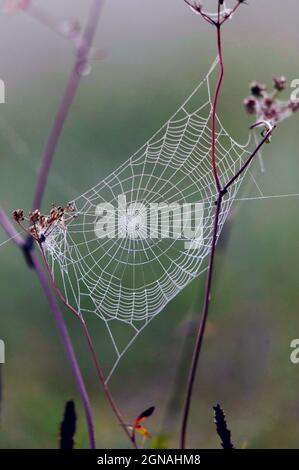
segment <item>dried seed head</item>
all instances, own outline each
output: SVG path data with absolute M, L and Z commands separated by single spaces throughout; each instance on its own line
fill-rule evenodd
M 196 12 L 201 12 L 203 7 L 201 2 L 200 1 L 196 1 L 193 6 L 194 10 L 198 11 Z
M 256 81 L 255 81 L 250 84 L 250 90 L 252 95 L 259 98 L 262 97 L 267 90 L 267 89 L 266 85 L 260 82 Z
M 282 91 L 286 89 L 287 85 L 287 80 L 285 76 L 274 76 L 273 78 L 274 88 L 278 91 Z
M 27 234 L 31 235 L 39 244 L 44 242 L 52 233 L 55 228 L 63 230 L 66 230 L 68 224 L 77 216 L 74 204 L 70 203 L 65 206 L 65 207 L 53 205 L 48 215 L 44 215 L 37 209 L 33 211 L 29 212 L 28 216 L 31 223 L 30 228 L 23 227 Z M 16 209 L 12 214 L 15 221 L 19 223 L 24 220 L 24 213 L 22 209 Z
M 37 208 L 35 211 L 31 212 L 29 212 L 29 220 L 34 224 L 38 222 L 39 222 L 41 215 L 40 211 Z
M 280 113 L 280 109 L 278 106 L 274 105 L 272 106 L 265 106 L 263 109 L 263 116 L 265 120 L 270 121 L 277 122 L 279 121 Z
M 290 101 L 289 106 L 290 110 L 293 112 L 297 112 L 299 109 L 299 100 L 295 100 L 297 101 Z
M 70 202 L 66 204 L 65 210 L 68 212 L 75 212 L 75 208 L 74 203 Z
M 268 95 L 266 96 L 265 97 L 263 103 L 266 108 L 267 108 L 271 107 L 274 103 L 274 100 L 272 96 Z
M 201 13 L 203 6 L 202 8 L 202 3 L 200 1 L 184 0 L 187 5 L 196 13 Z
M 24 211 L 21 209 L 17 209 L 13 211 L 12 215 L 15 221 L 18 223 L 22 222 L 24 219 Z
M 243 102 L 245 109 L 248 114 L 256 114 L 257 110 L 257 101 L 255 97 L 251 96 L 245 98 Z
M 285 76 L 277 76 L 273 78 L 274 91 L 268 93 L 265 85 L 257 81 L 252 82 L 250 86 L 251 91 L 251 95 L 245 99 L 243 103 L 248 114 L 256 114 L 256 123 L 261 123 L 265 122 L 269 124 L 269 126 L 273 126 L 291 116 L 295 112 L 299 110 L 299 100 L 294 101 L 290 100 L 286 100 L 284 101 L 278 98 L 278 93 L 284 90 L 287 86 L 287 80 Z

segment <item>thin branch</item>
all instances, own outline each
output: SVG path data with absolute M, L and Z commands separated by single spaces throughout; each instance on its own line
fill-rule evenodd
M 101 366 L 99 362 L 87 327 L 83 317 L 66 299 L 63 295 L 55 281 L 43 248 L 43 241 L 38 236 L 38 232 L 35 226 L 35 235 L 30 235 L 29 229 L 18 219 L 17 221 L 30 238 L 30 241 L 35 241 L 37 242 L 41 252 L 43 263 L 54 290 L 62 302 L 75 316 L 79 320 L 88 344 L 99 379 L 107 398 L 118 421 L 135 448 L 137 448 L 134 432 L 131 435 L 114 400 L 105 379 Z M 7 233 L 14 237 L 14 229 L 8 220 L 4 220 L 3 224 L 6 228 Z M 30 253 L 32 265 L 37 269 L 35 265 L 39 263 L 35 253 L 32 249 L 29 253 Z M 44 272 L 42 269 L 40 275 L 44 277 Z M 23 246 L 20 246 L 21 250 L 26 243 L 23 242 Z M 41 279 L 47 281 L 47 277 Z
M 134 447 L 137 448 L 135 440 L 129 432 L 121 413 L 113 398 L 109 388 L 105 380 L 104 374 L 101 366 L 99 362 L 90 336 L 85 322 L 81 314 L 72 306 L 68 302 L 63 295 L 56 283 L 53 277 L 50 267 L 46 258 L 44 250 L 41 241 L 39 245 L 41 252 L 43 261 L 50 279 L 53 287 L 58 296 L 61 301 L 79 320 L 88 344 L 97 373 L 103 389 L 107 398 L 116 417 L 119 423 L 124 430 L 127 436 L 130 440 Z
M 80 69 L 87 59 L 96 30 L 101 11 L 103 6 L 104 0 L 93 0 L 90 10 L 86 26 L 83 32 L 81 39 L 67 85 L 54 120 L 48 140 L 44 149 L 40 168 L 39 172 L 32 206 L 33 210 L 40 209 L 45 190 L 50 168 L 60 137 L 64 124 L 81 80 Z
M 256 147 L 252 153 L 246 161 L 241 167 L 239 171 L 230 179 L 228 183 L 226 183 L 223 189 L 224 194 L 225 193 L 233 183 L 237 180 L 250 164 L 253 159 L 260 150 L 263 145 L 268 141 L 272 134 L 276 126 L 275 126 L 270 129 L 267 132 L 264 137 Z
M 34 4 L 30 4 L 24 11 L 24 13 L 25 13 L 32 18 L 48 28 L 52 31 L 60 35 L 60 36 L 67 37 L 59 27 L 58 21 L 54 18 L 47 12 L 42 9 L 41 7 Z
M 2 208 L 0 208 L 0 224 L 5 232 L 9 238 L 11 238 L 16 245 L 21 249 L 24 243 L 24 240 L 20 234 L 16 231 L 10 220 Z
M 213 173 L 215 182 L 217 187 L 218 193 L 221 191 L 221 185 L 218 174 L 215 154 L 216 140 L 216 114 L 219 94 L 223 80 L 224 74 L 224 67 L 222 51 L 221 34 L 221 28 L 218 23 L 217 30 L 217 36 L 218 54 L 220 70 L 213 101 L 212 115 L 211 138 L 211 156 Z M 218 17 L 218 21 L 219 23 L 220 9 L 220 4 L 219 2 Z
M 94 430 L 90 401 L 75 353 L 73 348 L 71 339 L 68 332 L 54 294 L 48 283 L 48 281 L 41 264 L 37 256 L 34 252 L 31 252 L 31 256 L 33 267 L 45 295 L 50 306 L 50 309 L 54 317 L 58 330 L 60 334 L 69 363 L 76 382 L 83 406 L 85 414 L 89 438 L 91 448 L 96 448 L 96 444 Z M 11 237 L 16 246 L 22 250 L 25 244 L 25 242 L 22 237 L 18 234 L 3 210 L 0 208 L 0 224 L 9 237 Z
M 206 20 L 209 24 L 216 25 L 216 22 L 209 16 L 203 12 L 200 6 L 196 7 L 197 6 L 193 4 L 188 0 L 184 0 L 185 3 L 196 13 L 202 16 L 204 20 Z
M 222 196 L 218 196 L 214 219 L 213 227 L 212 244 L 209 262 L 209 266 L 205 290 L 205 294 L 203 312 L 201 316 L 196 340 L 192 356 L 188 380 L 186 397 L 184 407 L 181 431 L 181 448 L 185 450 L 186 441 L 186 437 L 189 414 L 193 391 L 194 383 L 196 375 L 200 352 L 209 310 L 210 296 L 212 281 L 215 252 L 217 237 L 218 224 L 221 206 Z
M 228 189 L 243 173 L 261 148 L 270 137 L 274 129 L 273 127 L 268 132 L 236 174 L 224 187 L 218 194 L 214 216 L 213 229 L 211 248 L 208 267 L 208 271 L 206 283 L 203 309 L 198 329 L 197 336 L 193 352 L 189 374 L 182 422 L 181 433 L 181 446 L 183 450 L 185 448 L 187 427 L 194 386 L 198 363 L 206 326 L 211 298 L 211 294 L 216 247 L 219 223 L 219 217 L 223 199 Z
M 231 18 L 240 6 L 246 4 L 244 1 L 240 1 L 238 0 L 236 4 L 230 12 L 228 16 L 223 18 L 220 23 L 220 26 L 222 26 L 227 20 Z

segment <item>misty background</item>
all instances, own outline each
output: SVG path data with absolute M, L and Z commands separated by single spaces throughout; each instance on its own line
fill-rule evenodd
M 188 436 L 189 447 L 220 447 L 213 420 L 213 406 L 219 402 L 225 410 L 235 446 L 252 448 L 299 447 L 299 367 L 290 362 L 290 342 L 299 336 L 298 270 L 299 266 L 298 237 L 299 230 L 298 197 L 236 202 L 219 243 L 210 318 L 199 367 Z M 206 74 L 216 55 L 215 37 L 211 27 L 190 11 L 182 0 L 106 0 L 93 47 L 102 50 L 103 59 L 90 61 L 92 72 L 83 79 L 65 126 L 55 156 L 42 208 L 47 211 L 52 202 L 63 204 L 96 184 L 139 148 L 172 114 Z M 58 444 L 58 431 L 66 399 L 74 399 L 78 412 L 76 447 L 88 447 L 85 420 L 77 392 L 52 315 L 35 276 L 25 264 L 21 254 L 11 242 L 0 247 L 0 337 L 6 343 L 6 364 L 1 366 L 2 384 L 0 448 L 55 448 Z M 12 16 L 0 12 L 0 77 L 6 84 L 6 103 L 0 106 L 0 204 L 9 214 L 18 206 L 30 210 L 36 176 L 43 148 L 73 62 L 73 49 L 69 42 L 23 13 Z M 120 364 L 111 381 L 112 391 L 128 423 L 150 405 L 157 406 L 148 426 L 154 438 L 147 445 L 177 447 L 183 394 L 194 335 L 193 321 L 199 316 L 203 297 L 203 275 L 176 297 L 139 336 Z M 245 142 L 251 122 L 243 110 L 242 101 L 248 93 L 248 84 L 255 79 L 271 84 L 272 75 L 284 74 L 291 80 L 299 78 L 298 53 L 299 35 L 298 22 L 299 6 L 296 0 L 249 0 L 223 28 L 225 69 L 225 79 L 221 94 L 220 116 L 225 127 L 237 141 Z M 252 168 L 264 195 L 299 193 L 298 115 L 280 125 L 271 144 L 263 149 L 266 173 L 261 173 L 257 160 Z M 104 399 L 79 325 L 66 310 L 65 315 L 92 401 L 98 447 L 125 447 L 128 443 Z M 81 0 L 35 0 L 57 19 L 85 20 L 90 2 Z M 102 320 L 95 318 L 91 324 L 94 341 L 101 341 Z M 241 191 L 240 197 L 257 195 L 249 180 Z M 0 229 L 0 244 L 7 239 Z

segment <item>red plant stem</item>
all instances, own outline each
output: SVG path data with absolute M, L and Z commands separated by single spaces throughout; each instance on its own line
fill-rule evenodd
M 83 378 L 78 363 L 72 344 L 72 342 L 66 327 L 54 294 L 48 283 L 48 281 L 41 264 L 36 254 L 32 252 L 31 255 L 32 265 L 49 304 L 62 340 L 67 357 L 76 382 L 83 406 L 85 414 L 89 438 L 90 446 L 94 450 L 96 447 L 95 435 L 90 402 Z M 6 233 L 21 250 L 23 249 L 25 243 L 22 237 L 18 234 L 3 210 L 0 208 L 0 224 Z
M 241 2 L 237 1 L 236 5 L 234 7 L 230 12 L 230 16 L 228 17 L 224 17 L 220 22 L 220 26 L 222 26 L 228 19 L 232 17 L 237 10 L 241 5 L 245 5 L 245 2 Z
M 218 193 L 217 198 L 214 216 L 211 249 L 209 257 L 208 270 L 206 281 L 203 308 L 199 324 L 191 361 L 189 373 L 181 427 L 180 442 L 181 448 L 185 449 L 188 422 L 198 364 L 208 316 L 211 297 L 212 284 L 218 231 L 219 225 L 219 216 L 221 212 L 222 200 L 230 186 L 241 176 L 253 159 L 263 145 L 269 138 L 275 128 L 269 130 L 240 169 L 222 188 L 218 174 L 215 154 L 216 142 L 216 122 L 218 98 L 224 75 L 224 65 L 222 51 L 221 26 L 226 20 L 220 20 L 220 13 L 221 7 L 220 0 L 218 0 L 218 20 L 215 25 L 217 30 L 217 42 L 220 71 L 218 81 L 216 87 L 213 101 L 212 118 L 211 145 L 211 158 L 213 174 Z M 235 11 L 241 3 L 239 2 L 232 11 Z
M 81 76 L 78 69 L 86 62 L 96 30 L 104 0 L 93 0 L 89 13 L 87 23 L 81 38 L 81 43 L 78 49 L 66 88 L 57 112 L 43 153 L 33 200 L 32 210 L 40 209 L 48 178 L 50 168 L 61 133 L 66 119 L 81 80 Z
M 265 136 L 264 137 L 256 147 L 253 152 L 246 161 L 237 173 L 230 179 L 228 183 L 226 183 L 223 189 L 223 192 L 226 192 L 231 185 L 238 179 L 240 175 L 244 172 L 255 156 L 259 151 L 261 148 L 270 137 L 276 127 L 274 126 L 273 128 L 269 129 Z
M 53 277 L 50 267 L 46 258 L 42 243 L 39 243 L 43 261 L 50 280 L 53 287 L 58 296 L 61 301 L 79 320 L 88 344 L 97 373 L 99 379 L 107 399 L 119 423 L 124 430 L 127 436 L 130 440 L 133 446 L 137 448 L 135 439 L 129 432 L 128 427 L 127 427 L 119 409 L 114 400 L 107 384 L 100 364 L 98 360 L 97 355 L 95 350 L 85 322 L 81 314 L 73 307 L 67 301 L 58 287 Z
M 213 101 L 212 115 L 211 138 L 211 156 L 213 173 L 215 182 L 217 187 L 218 193 L 222 190 L 221 185 L 218 174 L 217 167 L 215 152 L 216 146 L 216 114 L 219 94 L 223 80 L 224 74 L 224 65 L 222 52 L 221 31 L 221 27 L 219 22 L 216 27 L 217 29 L 217 36 L 218 54 L 220 70 Z
M 181 448 L 185 450 L 187 427 L 190 409 L 198 363 L 200 354 L 205 331 L 206 323 L 208 316 L 211 298 L 211 294 L 215 255 L 216 251 L 217 237 L 219 225 L 219 217 L 221 210 L 223 198 L 231 185 L 241 176 L 265 142 L 268 140 L 274 129 L 273 127 L 266 135 L 257 146 L 238 172 L 234 176 L 224 187 L 219 193 L 217 198 L 213 224 L 212 240 L 208 266 L 208 270 L 206 282 L 203 308 L 196 339 L 191 361 L 186 394 L 181 430 Z
M 192 356 L 188 381 L 186 398 L 185 400 L 184 409 L 181 432 L 181 448 L 185 450 L 186 439 L 186 435 L 188 420 L 194 385 L 200 353 L 207 319 L 209 310 L 209 305 L 211 298 L 211 291 L 213 271 L 217 237 L 219 216 L 221 207 L 222 197 L 220 194 L 217 200 L 213 226 L 212 245 L 210 255 L 208 273 L 206 282 L 204 303 L 203 310 L 198 329 L 198 332 Z

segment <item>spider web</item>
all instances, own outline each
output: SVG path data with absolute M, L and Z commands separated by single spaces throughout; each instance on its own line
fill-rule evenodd
M 211 137 L 212 85 L 218 63 L 216 59 L 207 75 L 170 119 L 130 158 L 103 180 L 73 201 L 77 217 L 70 222 L 66 229 L 57 224 L 48 236 L 44 244 L 47 258 L 56 282 L 67 300 L 84 317 L 95 315 L 103 321 L 113 346 L 114 355 L 106 377 L 108 381 L 119 361 L 140 332 L 185 286 L 206 269 L 207 259 L 211 244 L 215 203 L 217 192 L 210 163 Z M 201 204 L 201 228 L 190 236 L 169 236 L 161 230 L 160 236 L 148 237 L 144 207 L 160 203 L 160 217 L 171 215 L 174 222 L 180 214 L 175 210 L 169 214 L 169 208 L 174 204 L 184 208 L 193 204 Z M 216 156 L 219 175 L 222 183 L 227 182 L 239 170 L 249 154 L 249 142 L 243 146 L 230 137 L 217 116 L 216 143 Z M 223 200 L 219 224 L 218 237 L 244 177 L 244 174 L 229 189 Z M 99 216 L 97 208 L 99 204 L 109 204 L 106 213 L 108 222 L 106 236 L 99 239 L 95 229 Z M 118 236 L 114 236 L 114 206 L 121 215 L 118 219 Z

